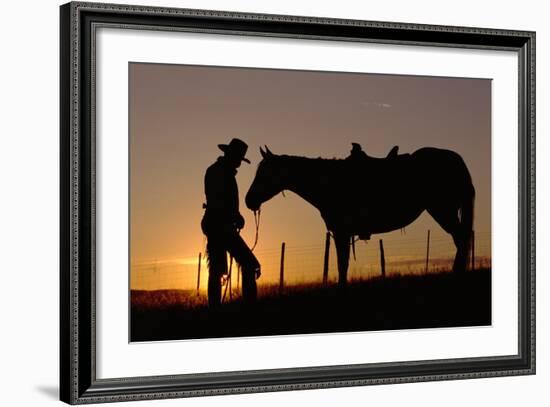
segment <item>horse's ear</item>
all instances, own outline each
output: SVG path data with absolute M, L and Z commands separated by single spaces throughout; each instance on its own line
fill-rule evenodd
M 266 144 L 265 147 L 266 155 L 271 156 L 273 156 L 274 155 L 268 147 Z
M 262 157 L 263 158 L 265 159 L 267 155 L 267 154 L 262 148 L 262 147 L 259 148 L 260 152 L 260 153 Z

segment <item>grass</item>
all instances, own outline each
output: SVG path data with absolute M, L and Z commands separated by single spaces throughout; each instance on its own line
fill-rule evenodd
M 388 277 L 351 281 L 346 289 L 340 289 L 332 283 L 327 287 L 314 283 L 286 287 L 280 295 L 278 285 L 260 286 L 258 301 L 254 307 L 246 308 L 241 302 L 236 292 L 232 302 L 225 303 L 216 313 L 208 308 L 205 294 L 197 296 L 195 291 L 171 290 L 147 291 L 131 291 L 131 341 L 143 341 L 229 337 L 318 333 L 425 328 L 491 325 L 491 271 L 487 268 L 460 274 L 445 272 L 416 275 L 403 275 L 393 274 Z

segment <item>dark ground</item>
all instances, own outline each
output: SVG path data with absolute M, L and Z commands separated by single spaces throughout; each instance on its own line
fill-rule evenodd
M 297 334 L 447 327 L 491 325 L 491 269 L 483 269 L 458 275 L 449 272 L 416 276 L 393 276 L 352 283 L 343 291 L 334 285 L 324 288 L 319 285 L 311 285 L 291 287 L 280 297 L 275 287 L 260 290 L 260 297 L 254 309 L 247 311 L 238 300 L 224 305 L 216 314 L 204 306 L 205 298 L 188 291 L 132 291 L 131 326 L 131 341 L 147 341 L 204 338 Z

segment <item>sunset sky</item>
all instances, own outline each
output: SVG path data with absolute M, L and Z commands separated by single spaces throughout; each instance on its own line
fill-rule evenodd
M 253 164 L 242 163 L 237 176 L 241 201 L 241 212 L 247 221 L 242 236 L 251 246 L 254 240 L 254 217 L 244 204 L 244 197 L 253 179 L 260 158 L 259 146 L 268 145 L 274 153 L 313 157 L 344 158 L 349 154 L 352 142 L 359 142 L 369 155 L 383 157 L 396 144 L 402 153 L 410 153 L 421 147 L 430 146 L 454 150 L 462 156 L 471 173 L 476 191 L 475 215 L 476 257 L 481 261 L 490 261 L 491 252 L 491 81 L 487 79 L 471 79 L 279 70 L 131 63 L 129 67 L 130 157 L 130 257 L 131 287 L 138 289 L 178 288 L 189 289 L 196 286 L 198 252 L 204 252 L 205 241 L 200 228 L 204 199 L 204 171 L 222 154 L 217 145 L 237 136 L 249 144 L 248 157 Z M 262 206 L 260 234 L 255 253 L 262 264 L 263 274 L 258 283 L 262 285 L 278 281 L 280 242 L 286 242 L 285 277 L 289 284 L 321 279 L 326 228 L 317 210 L 291 192 L 286 192 L 286 198 L 280 194 Z M 447 266 L 455 251 L 452 239 L 424 212 L 416 221 L 403 230 L 374 236 L 368 243 L 357 242 L 357 261 L 351 260 L 348 278 L 360 278 L 379 273 L 378 239 L 383 238 L 388 271 L 411 272 L 422 269 L 426 253 L 426 234 L 431 229 L 431 268 Z M 336 279 L 335 252 L 332 244 L 330 278 Z M 207 273 L 204 263 L 201 284 L 205 288 Z

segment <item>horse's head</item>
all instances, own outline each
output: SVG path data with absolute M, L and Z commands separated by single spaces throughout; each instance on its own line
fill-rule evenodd
M 283 183 L 283 174 L 281 170 L 280 157 L 272 153 L 266 145 L 265 150 L 260 147 L 260 152 L 263 158 L 259 165 L 254 179 L 246 195 L 245 201 L 248 208 L 254 211 L 258 210 L 262 204 L 270 199 L 279 193 L 284 190 Z

